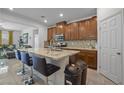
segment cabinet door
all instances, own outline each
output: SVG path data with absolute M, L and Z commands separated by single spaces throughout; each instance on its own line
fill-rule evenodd
M 56 27 L 53 27 L 52 30 L 52 37 L 51 35 L 52 39 L 53 39 L 56 34 Z
M 87 21 L 88 29 L 87 27 L 88 31 L 87 29 L 88 38 L 91 39 L 97 39 L 97 22 L 96 17 L 94 17 L 90 19 Z
M 77 57 L 78 55 L 78 59 L 79 59 L 83 60 L 87 65 L 86 56 L 86 52 L 82 52 L 78 53 Z
M 98 17 L 93 17 L 93 18 L 82 21 L 79 22 L 79 39 L 97 39 L 97 22 L 96 18 Z
M 65 36 L 65 40 L 70 40 L 70 33 L 71 29 L 70 28 L 70 24 L 68 24 L 66 25 Z
M 48 36 L 48 41 L 52 39 L 52 28 L 48 28 L 48 35 L 47 38 Z
M 87 21 L 80 21 L 79 24 L 79 38 L 80 40 L 88 38 L 87 37 Z
M 73 40 L 78 40 L 79 29 L 78 28 L 78 22 L 73 22 L 75 23 L 71 23 L 70 26 L 71 26 L 70 29 L 71 29 L 70 34 L 70 39 Z
M 59 34 L 63 34 L 64 36 L 65 26 L 63 25 L 59 25 L 55 28 L 57 28 L 57 30 L 56 34 L 61 35 Z
M 83 60 L 87 65 L 86 54 L 88 52 L 85 51 L 79 51 L 81 52 L 77 54 L 77 58 Z
M 57 23 L 56 26 L 57 30 L 57 34 L 63 34 L 64 36 L 66 22 L 64 21 Z
M 56 27 L 51 27 L 53 28 L 48 28 L 48 40 L 54 39 L 53 38 L 55 34 L 56 36 Z
M 96 52 L 92 52 L 88 51 L 87 54 L 86 60 L 87 60 L 88 67 L 96 69 L 97 67 L 97 53 Z

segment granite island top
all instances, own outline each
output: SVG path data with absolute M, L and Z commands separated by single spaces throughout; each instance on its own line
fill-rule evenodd
M 95 51 L 97 51 L 97 49 L 93 48 L 86 48 L 74 47 L 63 47 L 63 49 L 71 49 L 69 50 L 73 49 L 71 50 L 78 50 L 76 51 L 80 50 L 78 51 L 82 50 Z
M 30 48 L 28 49 L 18 49 L 21 51 L 25 51 L 30 53 L 35 54 L 39 56 L 47 57 L 53 59 L 54 60 L 58 60 L 63 58 L 66 57 L 73 55 L 74 55 L 80 52 L 80 51 L 71 50 L 67 50 L 55 51 L 56 50 L 52 51 L 50 49 L 46 48 Z

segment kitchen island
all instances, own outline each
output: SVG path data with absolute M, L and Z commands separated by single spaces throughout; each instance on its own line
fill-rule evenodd
M 50 63 L 56 65 L 60 67 L 60 70 L 55 73 L 49 77 L 48 78 L 49 81 L 52 81 L 48 83 L 50 84 L 59 85 L 64 85 L 64 71 L 65 67 L 69 62 L 69 56 L 75 55 L 76 54 L 80 52 L 81 51 L 67 50 L 58 50 L 60 51 L 53 50 L 46 48 L 42 48 L 38 49 L 34 48 L 29 48 L 31 49 L 18 49 L 21 51 L 25 51 L 32 55 L 32 54 L 35 55 L 39 56 L 40 57 L 45 57 L 47 61 L 47 63 Z M 44 76 L 40 77 L 45 80 L 45 77 Z

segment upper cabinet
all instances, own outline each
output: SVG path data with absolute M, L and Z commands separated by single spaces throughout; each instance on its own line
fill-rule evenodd
M 79 34 L 79 30 L 78 27 L 79 29 L 78 24 L 77 22 L 73 22 L 75 23 L 71 23 L 70 26 L 70 31 L 71 29 L 70 34 L 70 39 L 73 40 L 78 40 L 79 39 L 78 34 Z
M 48 41 L 52 39 L 54 36 L 55 34 L 56 36 L 56 27 L 51 27 L 53 28 L 48 28 Z
M 48 28 L 48 32 L 46 33 L 48 33 L 47 37 L 48 41 L 51 40 L 52 36 L 51 38 L 52 29 L 51 31 L 52 28 Z
M 60 22 L 56 24 L 56 34 L 63 34 L 64 36 L 65 31 L 66 27 L 65 29 L 66 22 L 64 21 L 62 22 Z
M 95 17 L 85 20 L 79 22 L 79 38 L 80 40 L 85 39 L 97 39 L 97 22 L 96 17 Z
M 87 33 L 87 38 L 90 39 L 97 39 L 97 21 L 96 17 L 94 17 L 90 19 L 87 21 L 88 28 Z
M 56 26 L 57 27 L 53 27 L 48 29 L 48 40 L 51 40 L 54 35 L 57 34 L 63 34 L 65 38 L 65 40 L 86 40 L 95 39 L 96 41 L 97 37 L 97 18 L 95 15 L 94 17 L 84 20 L 82 20 L 80 21 L 67 24 L 66 23 L 65 21 L 57 23 Z
M 87 25 L 87 21 L 82 21 L 78 22 L 79 24 L 79 38 L 80 40 L 88 38 L 87 37 L 87 29 L 88 29 Z
M 71 24 L 67 24 L 65 27 L 65 37 L 64 35 L 65 39 L 66 40 L 71 40 L 71 36 L 70 38 L 71 32 Z
M 78 23 L 74 22 L 76 23 L 71 23 L 66 25 L 65 36 L 65 40 L 78 40 Z

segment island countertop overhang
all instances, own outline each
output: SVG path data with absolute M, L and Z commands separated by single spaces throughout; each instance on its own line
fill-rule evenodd
M 76 54 L 80 52 L 80 51 L 71 50 L 67 50 L 55 51 L 56 50 L 52 51 L 50 49 L 46 48 L 30 48 L 28 49 L 18 49 L 21 51 L 25 51 L 35 55 L 39 55 L 38 56 L 50 58 L 54 60 L 59 60 L 65 57 L 68 57 Z

